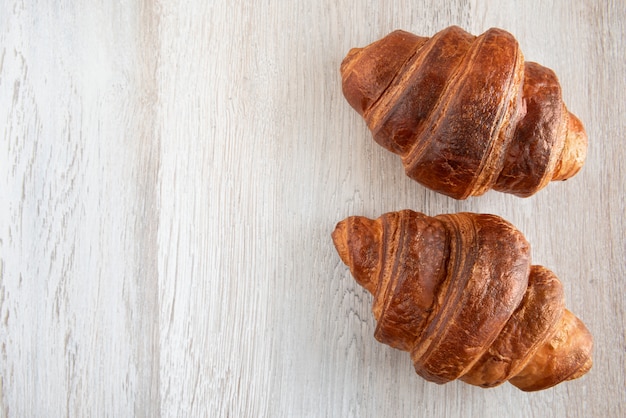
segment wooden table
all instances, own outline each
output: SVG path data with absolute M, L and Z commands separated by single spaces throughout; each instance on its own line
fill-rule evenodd
M 196 1 L 189 5 L 173 1 L 47 2 L 6 0 L 0 8 L 0 411 L 11 417 L 39 416 L 384 417 L 425 416 L 528 417 L 535 416 L 604 417 L 626 416 L 625 367 L 626 189 L 626 76 L 626 4 L 622 1 L 391 1 L 358 2 L 342 1 Z M 533 261 L 553 269 L 563 281 L 568 307 L 585 321 L 595 337 L 594 367 L 587 376 L 542 392 L 525 393 L 508 384 L 487 391 L 457 381 L 443 386 L 426 382 L 414 373 L 407 354 L 375 342 L 370 296 L 356 284 L 334 250 L 329 236 L 336 223 L 348 215 L 371 216 L 406 208 L 434 214 L 464 211 L 495 213 L 514 223 L 533 245 Z M 397 158 L 374 143 L 363 121 L 342 96 L 338 65 L 351 47 L 367 44 L 398 28 L 428 36 L 454 23 L 477 35 L 494 25 L 514 33 L 526 57 L 556 70 L 568 107 L 584 121 L 591 142 L 585 167 L 573 180 L 551 185 L 528 200 L 493 192 L 460 202 L 431 191 L 406 178 Z

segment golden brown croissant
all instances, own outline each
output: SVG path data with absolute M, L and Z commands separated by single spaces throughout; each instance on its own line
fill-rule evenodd
M 562 286 L 557 277 L 548 269 L 530 264 L 530 247 L 523 235 L 509 223 L 494 215 L 462 213 L 430 217 L 420 213 L 406 210 L 386 214 L 375 220 L 362 217 L 351 217 L 339 222 L 332 235 L 335 246 L 343 262 L 348 265 L 356 281 L 374 296 L 372 311 L 377 321 L 374 338 L 395 348 L 410 352 L 417 373 L 426 379 L 441 384 L 458 378 L 473 385 L 492 387 L 507 381 L 525 391 L 539 390 L 582 376 L 592 367 L 592 337 L 583 323 L 565 308 Z
M 553 180 L 567 180 L 579 171 L 586 157 L 587 137 L 581 122 L 567 110 L 562 100 L 560 84 L 553 71 L 530 61 L 525 63 L 517 42 L 511 34 L 499 29 L 491 29 L 476 38 L 458 27 L 450 27 L 429 38 L 421 37 L 402 31 L 396 31 L 366 47 L 351 49 L 341 65 L 343 92 L 350 105 L 363 116 L 376 141 L 388 150 L 400 155 L 408 176 L 432 189 L 458 199 L 481 195 L 491 188 L 524 197 L 532 195 Z

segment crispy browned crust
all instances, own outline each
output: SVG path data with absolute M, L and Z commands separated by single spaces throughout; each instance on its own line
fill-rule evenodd
M 444 383 L 459 378 L 468 383 L 484 387 L 492 387 L 508 381 L 525 391 L 545 389 L 562 381 L 582 376 L 591 367 L 592 337 L 582 322 L 565 309 L 562 287 L 557 277 L 549 270 L 540 266 L 531 266 L 530 247 L 523 235 L 509 223 L 494 215 L 462 213 L 431 217 L 408 210 L 384 214 L 376 220 L 355 216 L 341 221 L 331 236 L 343 262 L 349 266 L 354 278 L 374 296 L 372 311 L 377 322 L 375 338 L 381 342 L 410 353 L 417 373 L 429 381 Z
M 525 197 L 533 194 L 553 180 L 565 180 L 579 171 L 586 157 L 587 138 L 581 122 L 565 108 L 561 96 L 561 89 L 557 78 L 552 71 L 535 63 L 525 62 L 517 42 L 511 34 L 500 29 L 492 29 L 476 37 L 453 25 L 429 38 L 419 37 L 404 31 L 396 31 L 366 47 L 352 49 L 341 63 L 342 84 L 344 95 L 352 107 L 363 116 L 376 141 L 385 148 L 401 156 L 407 175 L 429 188 L 458 199 L 481 195 L 491 188 Z

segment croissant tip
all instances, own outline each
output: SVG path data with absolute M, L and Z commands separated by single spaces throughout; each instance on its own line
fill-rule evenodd
M 332 238 L 337 251 L 342 261 L 349 267 L 354 279 L 371 293 L 375 292 L 376 286 L 373 274 L 375 274 L 379 260 L 380 255 L 379 251 L 380 231 L 377 221 L 359 216 L 353 216 L 343 220 L 337 224 L 332 234 Z
M 342 61 L 341 65 L 340 66 L 340 73 L 343 75 L 347 73 L 352 65 L 355 63 L 355 60 L 361 52 L 362 48 L 353 48 L 349 50 L 349 51 Z
M 344 220 L 337 223 L 337 224 L 331 235 L 334 245 L 340 257 L 344 264 L 349 265 L 349 252 L 347 238 L 347 230 L 346 221 Z
M 552 180 L 566 180 L 577 174 L 581 169 L 584 164 L 587 155 L 588 141 L 586 132 L 582 123 L 576 116 L 570 113 L 569 116 L 568 128 L 564 147 Z
M 522 371 L 516 376 L 508 381 L 520 389 L 529 392 L 547 389 L 562 382 L 579 378 L 588 372 L 592 367 L 593 337 L 583 322 L 567 309 L 565 309 L 552 337 L 546 340 Z

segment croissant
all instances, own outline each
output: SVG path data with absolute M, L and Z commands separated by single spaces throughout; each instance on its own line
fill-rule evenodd
M 584 164 L 587 148 L 587 136 L 580 120 L 568 111 L 562 100 L 560 84 L 553 71 L 535 63 L 525 62 L 517 42 L 511 34 L 501 29 L 491 29 L 476 38 L 458 27 L 450 27 L 429 38 L 421 37 L 399 30 L 368 46 L 350 50 L 341 65 L 343 93 L 349 103 L 365 120 L 377 143 L 401 157 L 407 175 L 427 187 L 457 199 L 480 195 L 491 189 L 527 197 L 544 187 L 552 180 L 565 180 L 576 174 Z
M 531 265 L 530 246 L 522 234 L 508 222 L 494 215 L 462 213 L 432 217 L 408 210 L 384 214 L 375 220 L 357 216 L 339 222 L 331 236 L 342 261 L 347 265 L 356 281 L 374 296 L 372 311 L 377 322 L 374 337 L 381 342 L 410 353 L 416 372 L 425 379 L 441 384 L 457 379 L 482 387 L 492 387 L 508 381 L 523 391 L 541 390 L 584 375 L 592 366 L 592 336 L 582 322 L 564 307 L 563 287 L 555 274 L 542 266 Z

